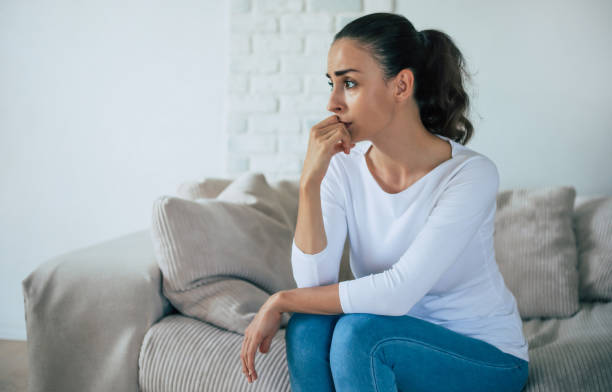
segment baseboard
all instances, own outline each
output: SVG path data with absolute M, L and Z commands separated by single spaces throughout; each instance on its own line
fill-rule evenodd
M 25 328 L 12 327 L 4 326 L 0 326 L 0 339 L 7 340 L 14 340 L 27 341 L 27 334 Z

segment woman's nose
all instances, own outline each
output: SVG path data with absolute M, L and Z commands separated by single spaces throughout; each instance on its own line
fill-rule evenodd
M 337 112 L 340 110 L 342 110 L 342 106 L 340 102 L 336 97 L 336 96 L 337 95 L 332 92 L 330 96 L 330 98 L 327 105 L 327 110 L 331 112 Z

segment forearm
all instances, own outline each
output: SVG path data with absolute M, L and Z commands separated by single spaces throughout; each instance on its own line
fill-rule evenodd
M 280 312 L 291 312 L 332 315 L 343 313 L 339 296 L 339 283 L 335 283 L 330 285 L 300 288 L 285 290 L 278 292 L 271 297 L 271 307 Z
M 320 195 L 321 189 L 321 183 L 304 180 L 304 182 L 300 183 L 299 196 L 298 212 L 296 228 L 294 235 L 295 242 L 298 248 L 303 252 L 309 254 L 315 254 L 324 250 L 327 245 L 327 241 L 322 214 L 321 199 Z

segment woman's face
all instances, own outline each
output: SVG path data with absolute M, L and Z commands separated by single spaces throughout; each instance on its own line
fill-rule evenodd
M 345 123 L 351 123 L 347 128 L 352 137 L 353 142 L 367 140 L 391 123 L 395 111 L 396 103 L 393 98 L 393 83 L 384 84 L 382 70 L 372 56 L 366 50 L 359 47 L 351 39 L 340 39 L 331 46 L 328 55 L 327 75 L 331 86 L 331 96 L 326 109 L 333 112 Z M 350 69 L 354 70 L 349 72 L 342 72 Z

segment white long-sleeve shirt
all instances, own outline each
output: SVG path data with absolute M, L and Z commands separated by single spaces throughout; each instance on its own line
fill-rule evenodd
M 452 158 L 440 164 L 403 191 L 391 194 L 382 189 L 368 168 L 365 155 L 372 141 L 359 142 L 348 154 L 341 152 L 333 156 L 321 185 L 321 202 L 327 247 L 315 255 L 304 253 L 293 240 L 291 261 L 293 274 L 298 288 L 337 284 L 340 263 L 347 232 L 350 240 L 350 267 L 356 279 L 339 282 L 339 295 L 343 313 L 366 313 L 397 316 L 410 315 L 445 327 L 456 332 L 488 342 L 503 351 L 529 361 L 528 348 L 515 298 L 506 286 L 495 259 L 494 248 L 494 221 L 499 180 L 498 168 L 489 158 L 445 136 L 435 135 L 451 143 Z

